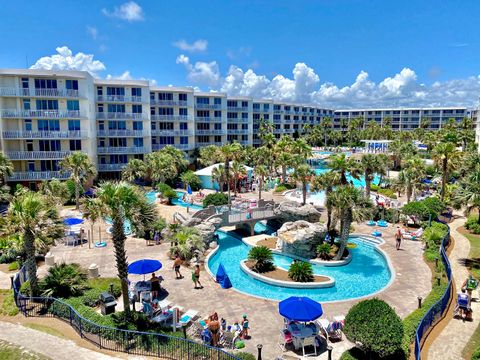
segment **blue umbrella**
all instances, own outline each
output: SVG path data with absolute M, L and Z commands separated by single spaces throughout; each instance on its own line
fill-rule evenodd
M 80 224 L 84 222 L 84 220 L 79 218 L 65 218 L 63 221 L 65 225 L 70 226 L 72 226 Z
M 222 288 L 227 289 L 232 287 L 232 285 L 230 280 L 222 264 L 220 262 L 220 264 L 217 271 L 216 278 L 217 283 L 219 283 L 220 284 Z
M 307 297 L 289 297 L 279 303 L 279 313 L 284 317 L 290 320 L 303 322 L 312 321 L 318 318 L 323 315 L 323 310 L 321 304 Z
M 132 263 L 128 266 L 128 273 L 133 274 L 145 274 L 153 272 L 158 270 L 162 268 L 162 265 L 160 261 L 156 260 L 146 259 L 141 259 L 143 260 L 138 260 Z
M 187 192 L 190 196 L 192 194 L 192 190 L 189 184 L 187 186 Z

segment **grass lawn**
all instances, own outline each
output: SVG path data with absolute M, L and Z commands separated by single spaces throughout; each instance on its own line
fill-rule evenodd
M 15 304 L 13 294 L 13 290 L 10 290 L 0 289 L 0 315 L 9 316 L 14 316 L 18 314 L 18 309 Z
M 33 323 L 24 323 L 23 326 L 39 331 L 55 336 L 66 339 L 68 338 L 61 332 L 54 328 L 47 326 L 39 324 Z
M 44 356 L 28 350 L 24 348 L 10 343 L 2 340 L 0 340 L 0 360 L 49 360 L 49 358 Z

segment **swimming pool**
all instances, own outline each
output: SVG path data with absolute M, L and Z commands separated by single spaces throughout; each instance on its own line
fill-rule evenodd
M 197 210 L 203 209 L 203 206 L 188 203 L 183 201 L 182 198 L 184 196 L 185 192 L 180 191 L 176 191 L 178 197 L 172 200 L 172 204 L 175 205 L 185 207 L 189 207 L 190 209 Z M 145 195 L 147 199 L 150 203 L 154 203 L 156 201 L 157 197 L 157 192 L 155 191 L 150 191 L 145 194 Z
M 351 237 L 349 242 L 353 242 L 358 246 L 350 250 L 352 254 L 352 261 L 347 265 L 335 267 L 328 267 L 320 265 L 313 265 L 314 274 L 330 276 L 335 279 L 335 285 L 329 288 L 311 289 L 301 289 L 289 288 L 267 284 L 249 277 L 240 268 L 240 261 L 247 258 L 250 247 L 246 245 L 238 238 L 224 232 L 219 231 L 219 250 L 208 260 L 208 267 L 214 275 L 220 263 L 224 266 L 234 288 L 244 293 L 259 297 L 281 301 L 291 296 L 307 296 L 319 302 L 339 301 L 367 296 L 383 289 L 388 285 L 392 277 L 392 273 L 384 255 L 375 249 L 374 245 L 368 243 L 357 237 Z M 288 270 L 289 266 L 293 260 L 290 256 L 274 254 L 274 262 L 276 266 Z
M 131 225 L 129 220 L 125 220 L 124 223 L 124 232 L 127 236 L 131 234 L 132 234 L 132 230 Z M 105 222 L 109 225 L 113 225 L 111 218 L 105 218 Z M 107 228 L 107 232 L 111 234 L 112 232 L 112 227 Z

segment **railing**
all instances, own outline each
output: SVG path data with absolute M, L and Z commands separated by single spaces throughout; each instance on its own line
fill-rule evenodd
M 147 118 L 142 114 L 144 113 L 136 113 L 116 112 L 97 112 L 96 115 L 97 119 L 137 119 L 142 120 Z
M 195 130 L 195 134 L 198 135 L 224 135 L 228 132 L 225 130 L 219 130 L 213 129 L 209 129 L 207 130 Z
M 83 138 L 87 138 L 88 136 L 87 131 L 74 130 L 56 131 L 15 131 L 9 130 L 11 131 L 3 131 L 3 138 L 6 139 L 60 139 Z
M 194 134 L 193 130 L 152 130 L 151 132 L 153 136 L 191 136 Z
M 162 149 L 167 146 L 172 146 L 180 150 L 192 150 L 194 149 L 194 145 L 192 144 L 152 144 L 152 149 L 153 151 L 157 151 Z
M 212 109 L 213 110 L 217 110 L 221 109 L 222 105 L 220 104 L 201 104 L 195 103 L 195 108 L 198 109 L 204 109 L 208 110 Z
M 230 134 L 248 134 L 249 132 L 249 130 L 247 129 L 227 129 L 227 133 Z
M 78 90 L 68 89 L 35 89 L 25 88 L 27 89 L 21 88 L 7 88 L 3 87 L 5 88 L 0 88 L 0 96 L 8 96 L 31 97 L 65 97 L 78 98 L 79 94 Z
M 23 110 L 9 109 L 0 110 L 3 118 L 64 118 L 79 118 L 84 116 L 77 110 Z
M 165 121 L 165 120 L 169 121 L 182 120 L 186 121 L 188 120 L 188 116 L 186 115 L 151 115 L 151 120 L 161 120 Z
M 126 130 L 97 130 L 97 136 L 102 137 L 106 136 L 121 137 L 139 137 L 150 136 L 150 131 L 146 129 L 142 130 L 128 130 L 124 129 Z
M 227 116 L 227 122 L 230 123 L 248 123 L 249 121 L 249 119 L 247 118 L 228 118 Z
M 227 111 L 234 112 L 248 112 L 248 107 L 227 107 Z
M 195 121 L 198 122 L 222 122 L 222 117 L 203 117 L 195 116 Z
M 101 171 L 119 171 L 123 169 L 127 164 L 125 163 L 118 163 L 114 164 L 98 164 L 98 170 Z
M 97 101 L 100 102 L 130 102 L 141 103 L 142 101 L 142 97 L 140 96 L 134 96 L 114 95 L 98 95 L 97 97 Z
M 422 341 L 425 335 L 430 332 L 430 331 L 443 316 L 448 309 L 452 292 L 452 272 L 450 263 L 446 253 L 446 249 L 450 242 L 450 228 L 443 239 L 440 248 L 441 259 L 444 265 L 448 281 L 448 286 L 441 298 L 428 310 L 421 320 L 417 328 L 415 336 L 415 345 L 414 349 L 415 353 L 415 360 L 421 360 L 421 355 Z
M 28 172 L 13 172 L 12 176 L 8 176 L 7 181 L 22 181 L 45 180 L 49 180 L 54 178 L 62 180 L 67 179 L 71 176 L 69 172 L 52 171 L 30 171 Z
M 150 103 L 151 105 L 164 106 L 188 106 L 188 102 L 187 101 L 183 101 L 165 100 L 160 100 L 150 99 Z
M 71 151 L 7 151 L 6 154 L 9 159 L 14 160 L 25 160 L 46 159 L 61 159 L 71 154 Z
M 98 147 L 96 151 L 100 154 L 118 154 L 116 153 L 131 154 L 144 153 L 147 151 L 145 147 L 139 147 L 132 146 L 128 147 Z
M 179 360 L 199 360 L 203 359 L 226 360 L 241 360 L 235 356 L 221 349 L 195 342 L 191 340 L 152 332 L 141 332 L 102 326 L 82 317 L 72 306 L 58 299 L 51 297 L 27 297 L 20 293 L 21 284 L 28 279 L 24 265 L 15 276 L 13 282 L 13 287 L 15 303 L 21 313 L 27 317 L 43 317 L 56 318 L 67 323 L 76 331 L 78 335 L 101 349 L 126 353 L 138 356 L 153 356 L 164 359 Z

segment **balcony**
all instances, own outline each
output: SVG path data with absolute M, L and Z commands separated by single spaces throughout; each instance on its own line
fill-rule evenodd
M 120 171 L 128 164 L 124 163 L 116 163 L 114 164 L 98 164 L 98 170 L 101 171 Z
M 97 102 L 101 102 L 128 103 L 142 103 L 142 97 L 140 96 L 134 96 L 114 95 L 98 95 L 97 98 Z
M 45 180 L 58 179 L 62 180 L 67 179 L 71 176 L 69 172 L 52 171 L 29 171 L 27 172 L 15 172 L 7 178 L 7 181 L 26 181 Z
M 57 98 L 79 98 L 80 96 L 78 90 L 66 89 L 44 89 L 16 88 L 14 87 L 10 88 L 4 87 L 0 89 L 0 96 L 9 97 L 39 97 L 50 98 L 48 97 Z
M 186 101 L 182 101 L 166 100 L 162 100 L 150 99 L 150 103 L 151 105 L 164 106 L 177 106 L 184 107 L 188 106 L 188 102 Z
M 195 133 L 197 135 L 226 135 L 227 131 L 225 130 L 221 130 L 210 129 L 206 130 L 196 130 Z
M 227 107 L 227 111 L 234 112 L 248 112 L 248 107 Z
M 199 148 L 213 145 L 217 146 L 221 146 L 225 143 L 221 142 L 197 142 L 196 145 L 197 148 Z
M 153 151 L 157 151 L 162 149 L 167 146 L 172 146 L 176 148 L 177 149 L 185 151 L 192 150 L 196 147 L 192 144 L 152 144 L 152 149 Z
M 144 147 L 139 147 L 131 146 L 129 147 L 98 147 L 97 150 L 98 154 L 131 154 L 146 153 L 147 149 Z
M 227 133 L 230 134 L 248 134 L 249 132 L 249 130 L 247 129 L 227 129 Z
M 14 160 L 30 160 L 51 159 L 62 159 L 71 154 L 71 151 L 6 151 L 5 153 L 9 159 Z
M 227 118 L 227 122 L 230 123 L 248 123 L 249 121 L 249 119 L 247 118 Z
M 50 119 L 55 118 L 80 118 L 85 116 L 77 110 L 24 110 L 8 109 L 4 109 L 6 110 L 1 110 L 2 118 L 46 118 Z
M 181 120 L 186 121 L 188 120 L 188 116 L 186 115 L 151 115 L 151 120 L 160 120 L 165 121 L 163 120 L 172 121 Z
M 70 131 L 64 130 L 66 131 L 3 131 L 3 138 L 6 139 L 84 139 L 89 137 L 87 131 Z
M 282 120 L 280 119 L 274 119 L 273 122 L 277 124 L 283 123 L 282 122 Z
M 219 110 L 223 107 L 222 106 L 221 104 L 200 104 L 196 103 L 195 105 L 195 109 L 204 110 Z
M 195 119 L 195 121 L 200 122 L 222 122 L 222 117 L 200 117 L 196 116 Z
M 138 120 L 142 120 L 146 119 L 146 115 L 145 117 L 143 113 L 136 113 L 116 112 L 97 112 L 96 116 L 98 120 L 99 119 L 118 119 L 125 120 L 123 119 L 130 120 L 128 119 Z
M 100 137 L 141 137 L 150 136 L 150 131 L 146 129 L 142 130 L 128 130 L 124 129 L 126 130 L 97 130 L 97 136 Z
M 152 130 L 152 136 L 192 136 L 193 134 L 193 130 Z

